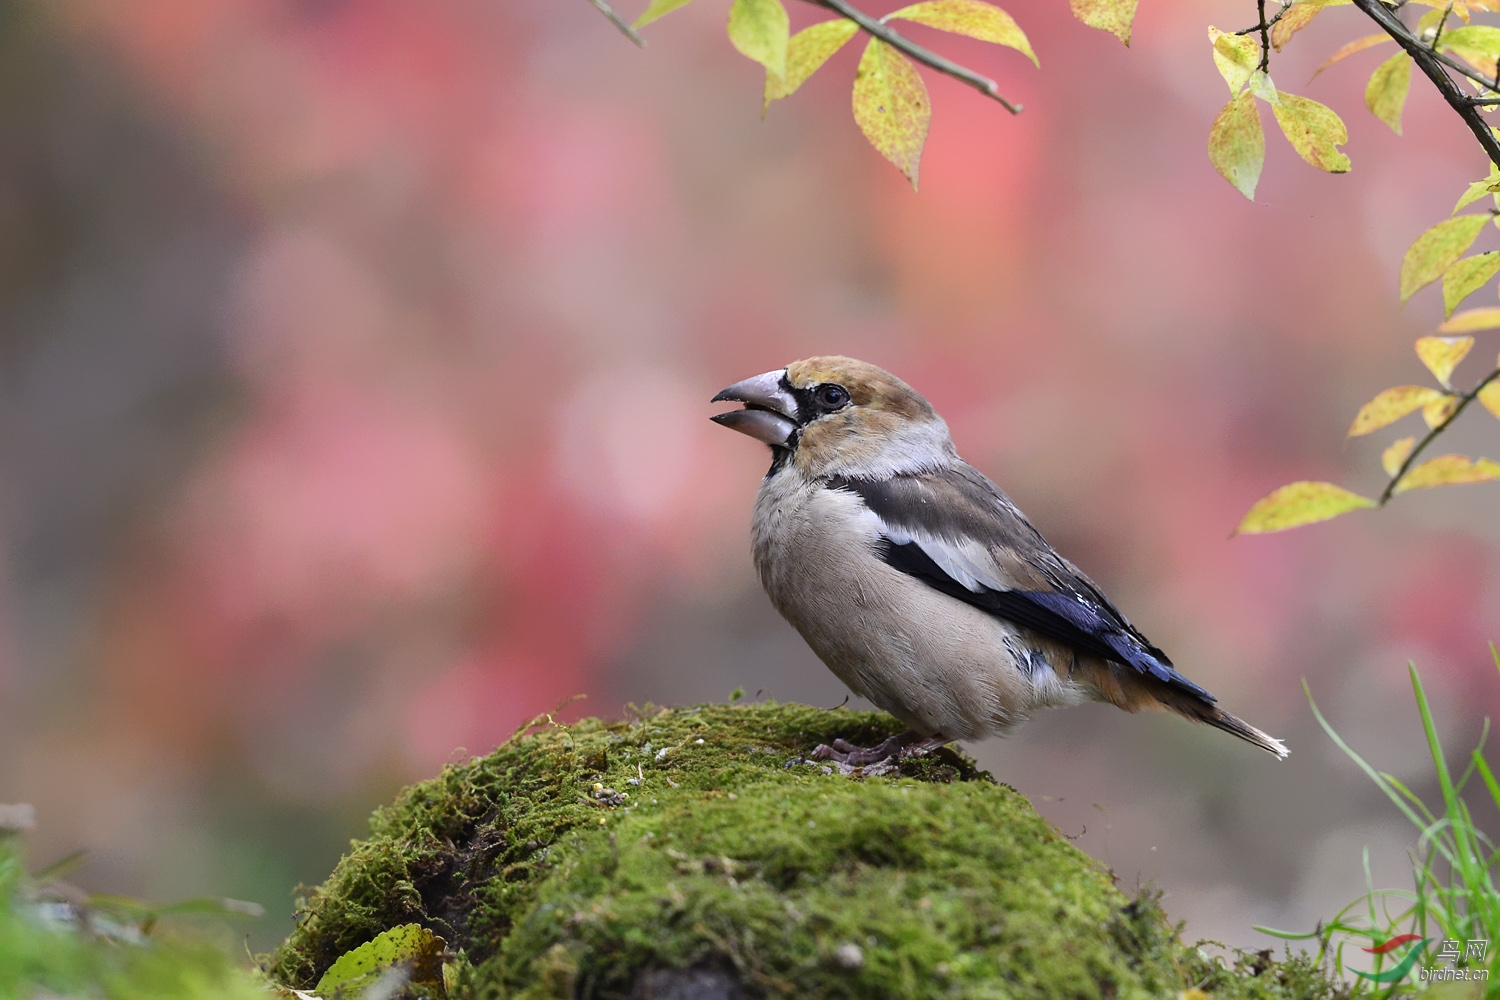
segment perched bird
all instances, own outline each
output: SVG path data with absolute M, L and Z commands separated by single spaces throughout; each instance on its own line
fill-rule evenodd
M 908 725 L 909 731 L 866 750 L 840 740 L 816 754 L 849 766 L 871 765 L 929 751 L 948 742 L 1002 734 L 1038 708 L 1101 701 L 1131 712 L 1160 707 L 1225 731 L 1283 758 L 1283 743 L 1217 707 L 1215 697 L 1174 670 L 1168 657 L 1146 639 L 1079 569 L 1056 552 L 1002 491 L 958 456 L 945 422 L 919 393 L 885 370 L 844 356 L 812 357 L 734 384 L 712 398 L 745 404 L 710 419 L 770 445 L 773 461 L 756 498 L 752 528 L 753 557 L 771 602 L 845 685 Z

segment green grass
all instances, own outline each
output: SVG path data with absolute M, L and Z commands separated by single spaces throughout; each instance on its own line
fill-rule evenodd
M 0 1000 L 27 1000 L 39 996 L 117 1000 L 266 1000 L 271 994 L 252 974 L 236 967 L 225 941 L 213 939 L 183 921 L 199 913 L 245 912 L 247 907 L 222 900 L 192 900 L 160 907 L 112 896 L 89 896 L 59 880 L 70 858 L 46 871 L 30 875 L 26 868 L 23 842 L 17 831 L 0 827 Z
M 1363 854 L 1368 891 L 1310 933 L 1300 934 L 1258 927 L 1262 932 L 1289 940 L 1319 940 L 1318 959 L 1330 958 L 1339 975 L 1350 971 L 1345 960 L 1354 956 L 1353 948 L 1377 948 L 1403 933 L 1429 940 L 1417 962 L 1394 983 L 1375 982 L 1354 973 L 1354 996 L 1368 996 L 1374 1000 L 1410 994 L 1422 986 L 1419 970 L 1439 965 L 1440 942 L 1457 940 L 1461 956 L 1457 962 L 1442 962 L 1442 967 L 1488 971 L 1489 986 L 1454 995 L 1500 997 L 1500 893 L 1497 889 L 1499 852 L 1491 838 L 1476 826 L 1464 793 L 1486 795 L 1500 810 L 1500 785 L 1483 752 L 1490 725 L 1487 718 L 1480 739 L 1457 778 L 1448 765 L 1418 670 L 1409 664 L 1411 683 L 1442 800 L 1432 808 L 1396 777 L 1373 767 L 1339 736 L 1317 707 L 1305 682 L 1303 686 L 1315 717 L 1337 746 L 1350 757 L 1418 830 L 1417 844 L 1412 851 L 1413 889 L 1376 889 L 1370 876 L 1368 850 Z M 1407 948 L 1399 946 L 1388 954 L 1374 955 L 1373 974 L 1391 973 Z M 1483 959 L 1462 955 L 1471 939 L 1488 942 Z M 1500 650 L 1491 645 L 1491 652 L 1500 671 Z M 1481 791 L 1470 789 L 1477 776 Z

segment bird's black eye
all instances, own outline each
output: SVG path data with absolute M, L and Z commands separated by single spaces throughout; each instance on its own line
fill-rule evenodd
M 815 391 L 815 397 L 820 407 L 828 412 L 836 411 L 848 404 L 850 400 L 850 395 L 844 387 L 836 384 L 828 383 L 819 386 Z

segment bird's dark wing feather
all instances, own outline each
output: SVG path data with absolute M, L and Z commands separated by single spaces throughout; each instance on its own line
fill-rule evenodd
M 945 471 L 877 480 L 831 479 L 828 487 L 857 493 L 881 524 L 881 556 L 888 564 L 957 599 L 1086 653 L 1125 665 L 1211 703 L 1213 696 L 1175 671 L 1168 657 L 1132 626 L 1085 575 L 1056 552 L 1001 491 L 970 466 L 963 464 Z

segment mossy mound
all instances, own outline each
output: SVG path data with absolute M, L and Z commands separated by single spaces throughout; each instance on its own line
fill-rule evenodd
M 890 716 L 763 703 L 654 711 L 633 722 L 545 726 L 410 789 L 372 819 L 371 838 L 354 844 L 327 882 L 300 905 L 298 928 L 270 960 L 269 974 L 287 985 L 309 988 L 336 958 L 393 926 L 415 922 L 433 929 L 463 960 L 449 996 L 526 998 L 775 997 L 881 998 L 886 997 L 1105 998 L 1172 997 L 1187 987 L 1211 988 L 1215 997 L 1313 999 L 1338 995 L 1320 973 L 1301 959 L 1278 965 L 1244 956 L 1236 969 L 1183 946 L 1152 899 L 1131 900 L 1115 888 L 1108 872 L 1072 846 L 1020 796 L 950 749 L 904 766 L 901 777 L 851 779 L 803 758 L 817 744 L 839 736 L 868 745 L 900 728 Z

